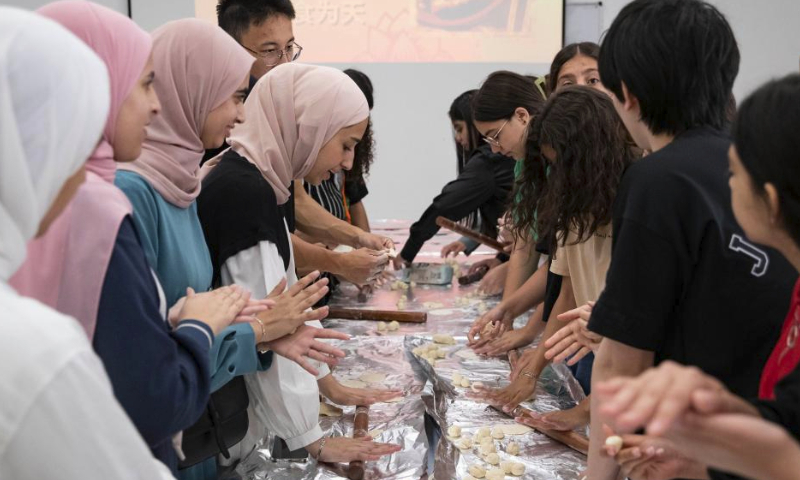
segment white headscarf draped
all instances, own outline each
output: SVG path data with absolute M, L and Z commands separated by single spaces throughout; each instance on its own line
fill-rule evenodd
M 76 172 L 94 150 L 102 134 L 110 103 L 109 81 L 106 67 L 90 48 L 57 23 L 27 11 L 9 7 L 0 7 L 0 284 L 5 283 L 24 260 L 27 242 L 34 236 L 40 223 L 68 178 Z

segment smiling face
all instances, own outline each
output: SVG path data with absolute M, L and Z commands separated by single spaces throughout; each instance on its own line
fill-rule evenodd
M 322 147 L 312 168 L 304 178 L 305 181 L 313 185 L 318 185 L 343 170 L 350 170 L 353 165 L 355 147 L 361 140 L 366 130 L 370 118 L 368 118 L 356 124 L 343 128 Z
M 258 25 L 251 25 L 242 36 L 239 42 L 255 56 L 254 52 L 262 55 L 273 54 L 278 50 L 289 51 L 294 45 L 295 41 L 291 19 L 285 15 L 279 14 L 268 18 Z M 256 56 L 257 60 L 252 67 L 251 73 L 254 77 L 259 78 L 278 65 L 289 62 L 291 59 L 284 54 L 277 65 L 269 66 L 263 58 Z
M 489 122 L 475 121 L 474 125 L 483 138 L 487 138 L 491 140 L 489 143 L 482 139 L 482 142 L 490 144 L 492 152 L 511 157 L 517 160 L 524 159 L 526 152 L 526 144 L 528 124 L 532 119 L 527 110 L 519 106 L 513 113 L 511 118 L 506 120 L 498 120 Z
M 146 64 L 141 75 L 121 106 L 115 123 L 113 148 L 114 152 L 114 159 L 118 162 L 131 162 L 140 157 L 143 142 L 146 137 L 146 127 L 160 111 L 161 107 L 153 85 L 154 75 L 152 54 Z
M 230 134 L 235 125 L 245 121 L 244 102 L 247 95 L 249 80 L 249 74 L 233 95 L 209 113 L 203 126 L 201 137 L 204 149 L 211 149 L 221 147 Z

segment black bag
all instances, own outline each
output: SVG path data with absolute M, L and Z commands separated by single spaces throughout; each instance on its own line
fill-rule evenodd
M 226 458 L 230 458 L 229 448 L 240 442 L 246 434 L 248 429 L 248 420 L 247 409 L 249 401 L 244 378 L 239 375 L 217 391 L 211 394 L 207 408 L 195 424 L 183 432 L 182 449 L 187 459 L 179 462 L 179 468 L 184 469 L 199 463 L 220 453 Z

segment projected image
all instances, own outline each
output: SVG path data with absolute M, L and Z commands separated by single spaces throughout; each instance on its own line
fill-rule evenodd
M 293 0 L 297 15 L 294 25 L 296 40 L 304 46 L 303 61 L 314 63 L 381 62 L 440 62 L 549 63 L 561 46 L 563 21 L 563 0 Z M 216 0 L 196 0 L 197 16 L 213 21 Z

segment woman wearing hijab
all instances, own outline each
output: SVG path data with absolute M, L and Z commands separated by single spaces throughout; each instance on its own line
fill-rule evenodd
M 221 145 L 233 126 L 244 120 L 242 106 L 253 58 L 218 26 L 195 19 L 185 19 L 165 24 L 153 33 L 153 61 L 156 74 L 154 86 L 164 110 L 149 124 L 141 156 L 132 163 L 121 164 L 115 181 L 133 204 L 133 220 L 146 257 L 162 284 L 168 305 L 177 302 L 188 288 L 201 292 L 211 288 L 212 266 L 196 211 L 195 199 L 201 190 L 197 174 L 204 149 Z M 271 353 L 259 354 L 256 346 L 287 334 L 304 321 L 324 313 L 304 314 L 303 302 L 294 301 L 291 318 L 281 307 L 275 310 L 278 319 L 284 318 L 284 322 L 272 321 L 268 332 L 262 320 L 230 326 L 217 335 L 211 350 L 211 400 L 208 411 L 184 436 L 183 449 L 189 460 L 181 465 L 186 468 L 208 458 L 196 468 L 182 471 L 181 476 L 214 476 L 217 468 L 212 457 L 218 451 L 229 457 L 229 448 L 240 440 L 247 428 L 247 423 L 217 424 L 203 427 L 206 418 L 217 418 L 220 405 L 233 405 L 229 419 L 246 415 L 247 395 L 240 374 L 270 368 Z M 314 337 L 333 336 L 322 329 L 305 329 L 289 338 L 296 348 L 301 344 L 341 357 L 344 353 L 319 342 L 314 343 Z M 303 292 L 315 301 L 328 290 L 323 282 Z M 311 275 L 291 294 L 308 286 L 317 275 Z M 210 452 L 205 438 L 212 438 L 217 448 Z
M 215 165 L 205 178 L 198 206 L 214 266 L 215 282 L 225 285 L 235 283 L 250 289 L 256 297 L 263 295 L 284 279 L 291 285 L 296 279 L 293 254 L 286 219 L 290 205 L 290 186 L 294 180 L 301 179 L 315 185 L 352 166 L 354 148 L 364 134 L 370 116 L 366 99 L 354 82 L 342 72 L 332 68 L 289 63 L 274 68 L 256 84 L 244 106 L 248 121 L 236 128 L 228 141 L 232 148 L 206 165 Z M 249 436 L 250 446 L 266 435 L 266 429 L 283 439 L 291 451 L 305 447 L 315 459 L 328 462 L 345 462 L 356 459 L 372 460 L 397 451 L 400 447 L 340 437 L 325 440 L 318 421 L 319 405 L 318 390 L 337 404 L 368 404 L 393 398 L 402 393 L 348 388 L 337 383 L 326 366 L 317 363 L 300 366 L 276 354 L 270 370 L 246 376 L 253 414 L 260 422 L 251 422 Z M 320 327 L 319 322 L 308 322 L 311 326 Z
M 83 164 L 99 140 L 109 109 L 109 85 L 105 65 L 83 43 L 58 24 L 26 11 L 0 6 L 0 140 L 0 399 L 0 478 L 17 479 L 59 478 L 64 480 L 141 479 L 171 478 L 166 468 L 152 457 L 143 441 L 115 399 L 110 383 L 78 322 L 35 301 L 20 296 L 6 283 L 25 258 L 26 242 L 43 233 L 65 207 L 85 177 Z
M 152 84 L 154 75 L 151 58 L 151 37 L 128 18 L 107 8 L 89 2 L 69 0 L 46 5 L 37 12 L 59 23 L 85 42 L 105 62 L 111 86 L 111 105 L 101 141 L 86 164 L 87 178 L 63 213 L 51 226 L 47 234 L 29 244 L 28 259 L 10 283 L 20 292 L 79 320 L 85 329 L 111 380 L 117 398 L 157 458 L 176 471 L 178 460 L 170 438 L 194 423 L 206 407 L 210 388 L 209 353 L 214 335 L 229 325 L 249 296 L 239 289 L 217 292 L 215 298 L 225 301 L 215 305 L 206 298 L 192 297 L 181 311 L 174 312 L 175 328 L 171 329 L 166 321 L 166 308 L 160 288 L 148 265 L 133 226 L 131 206 L 124 194 L 113 185 L 115 162 L 133 161 L 139 156 L 147 125 L 160 109 Z M 238 305 L 240 309 L 231 313 L 225 304 Z M 203 301 L 209 309 L 197 309 L 197 303 Z M 185 317 L 187 311 L 199 312 L 193 317 Z

